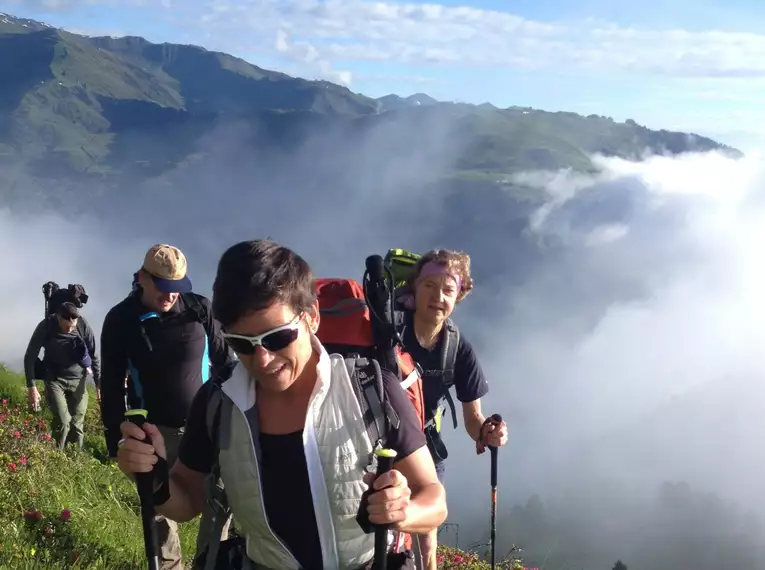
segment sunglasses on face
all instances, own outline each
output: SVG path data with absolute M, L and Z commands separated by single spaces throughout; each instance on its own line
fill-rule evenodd
M 261 346 L 269 352 L 276 352 L 285 348 L 295 341 L 299 334 L 299 322 L 302 316 L 302 313 L 296 316 L 291 322 L 256 336 L 248 336 L 229 333 L 223 333 L 223 337 L 231 348 L 233 350 L 239 354 L 250 355 L 255 353 L 257 346 Z

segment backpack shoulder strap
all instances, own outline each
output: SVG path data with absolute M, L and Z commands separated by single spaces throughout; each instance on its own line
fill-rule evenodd
M 208 329 L 208 325 L 207 312 L 204 307 L 195 294 L 191 293 L 181 293 L 181 298 L 187 308 L 193 311 L 196 319 L 203 327 L 208 335 L 209 337 L 211 333 Z
M 227 432 L 224 434 L 220 433 L 221 418 L 230 418 L 232 402 L 223 392 L 222 388 L 222 384 L 230 378 L 239 363 L 236 361 L 231 361 L 224 367 L 222 367 L 218 374 L 212 381 L 211 393 L 208 401 L 206 413 L 206 425 L 209 436 L 215 447 L 216 459 L 216 464 L 219 450 L 219 444 L 221 440 L 221 435 L 224 435 L 223 441 L 227 445 L 228 439 Z
M 346 358 L 345 363 L 356 397 L 360 405 L 367 433 L 372 445 L 372 452 L 369 463 L 370 467 L 374 464 L 374 453 L 377 449 L 386 447 L 388 430 L 392 427 L 397 430 L 401 420 L 386 398 L 382 375 L 382 370 L 377 360 L 364 358 Z
M 44 342 L 51 338 L 55 332 L 54 329 L 54 324 L 53 319 L 56 318 L 50 315 L 45 319 L 45 331 Z
M 202 326 L 206 336 L 206 343 L 204 351 L 202 373 L 202 384 L 208 382 L 211 376 L 215 375 L 215 369 L 209 357 L 210 345 L 214 340 L 213 336 L 214 332 L 209 326 L 208 312 L 195 293 L 182 293 L 181 297 L 184 303 L 185 307 L 193 312 L 195 320 Z
M 213 467 L 205 480 L 205 500 L 209 507 L 211 513 L 210 530 L 207 534 L 209 541 L 207 545 L 204 570 L 214 570 L 222 538 L 221 534 L 231 513 L 221 478 L 219 458 L 221 446 L 227 446 L 232 407 L 233 403 L 222 391 L 219 381 L 214 381 L 206 412 L 206 425 L 210 439 L 213 444 L 214 454 Z
M 443 338 L 441 357 L 441 375 L 444 386 L 444 397 L 449 407 L 453 422 L 454 429 L 458 428 L 458 423 L 455 404 L 450 392 L 450 388 L 454 383 L 455 366 L 460 337 L 459 329 L 449 317 L 445 324 Z
M 457 352 L 460 340 L 460 333 L 459 329 L 449 317 L 445 324 L 441 356 L 441 369 L 443 372 L 443 380 L 447 387 L 451 387 L 454 382 L 454 377 Z
M 206 415 L 206 422 L 205 422 L 210 440 L 212 441 L 217 455 L 218 451 L 218 439 L 220 424 L 220 417 L 223 405 L 224 395 L 217 381 L 211 389 L 211 394 L 207 404 Z

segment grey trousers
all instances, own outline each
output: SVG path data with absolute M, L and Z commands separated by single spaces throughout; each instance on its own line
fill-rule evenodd
M 177 523 L 161 515 L 155 515 L 155 523 L 159 547 L 159 564 L 160 570 L 184 570 L 181 550 L 181 546 Z M 171 468 L 177 458 L 179 445 L 184 431 L 184 428 L 171 428 L 163 426 L 157 426 L 164 439 L 166 448 L 168 467 Z
M 68 440 L 74 442 L 79 450 L 83 448 L 84 434 L 84 424 L 88 401 L 88 393 L 86 389 L 86 376 L 79 379 L 53 378 L 44 382 L 46 402 L 52 413 L 52 431 L 59 450 L 64 448 Z

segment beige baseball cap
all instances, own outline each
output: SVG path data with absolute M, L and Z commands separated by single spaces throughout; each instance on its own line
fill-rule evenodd
M 168 244 L 156 244 L 146 253 L 143 265 L 143 269 L 150 274 L 155 284 L 160 291 L 167 293 L 186 293 L 192 291 L 192 285 L 187 275 L 187 261 L 180 249 Z

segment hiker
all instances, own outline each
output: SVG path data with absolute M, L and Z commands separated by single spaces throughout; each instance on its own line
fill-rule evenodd
M 108 453 L 116 459 L 120 428 L 128 404 L 146 410 L 163 434 L 169 461 L 174 460 L 193 398 L 199 389 L 211 377 L 210 361 L 214 368 L 225 366 L 233 357 L 222 337 L 219 324 L 213 318 L 209 300 L 192 292 L 192 285 L 187 273 L 187 262 L 183 253 L 171 244 L 156 244 L 146 253 L 143 264 L 134 276 L 135 284 L 130 294 L 107 313 L 104 320 L 101 337 L 102 377 L 102 414 Z M 159 515 L 156 519 L 161 557 L 160 570 L 181 570 L 182 562 L 177 524 Z M 126 378 L 129 374 L 130 384 L 126 395 Z
M 28 344 L 24 359 L 24 364 L 29 404 L 34 410 L 38 409 L 40 396 L 33 380 L 40 379 L 44 381 L 46 402 L 52 413 L 52 429 L 58 448 L 63 450 L 69 440 L 73 440 L 80 451 L 84 445 L 84 422 L 88 404 L 87 379 L 91 376 L 98 391 L 100 384 L 100 369 L 93 330 L 73 302 L 64 302 L 57 305 L 55 312 L 41 321 L 36 327 Z M 39 359 L 40 349 L 44 349 L 44 359 Z
M 405 348 L 423 370 L 422 388 L 425 412 L 425 433 L 440 481 L 443 483 L 447 451 L 441 437 L 441 421 L 444 410 L 442 406 L 444 400 L 449 405 L 454 427 L 457 427 L 456 410 L 449 390 L 454 387 L 457 398 L 462 403 L 462 414 L 466 432 L 478 445 L 503 446 L 507 441 L 507 429 L 504 423 L 497 427 L 486 422 L 481 409 L 481 400 L 488 392 L 488 384 L 472 345 L 458 330 L 450 318 L 455 306 L 463 301 L 474 288 L 470 272 L 470 257 L 463 252 L 435 249 L 421 256 L 414 266 L 407 281 L 406 294 L 400 297 L 400 302 L 405 306 L 402 339 Z M 436 570 L 436 544 L 437 532 L 433 532 L 427 537 L 421 537 L 420 543 L 428 570 Z
M 374 555 L 375 534 L 366 534 L 356 516 L 406 532 L 425 533 L 437 528 L 447 516 L 444 488 L 439 482 L 422 431 L 406 395 L 395 376 L 385 369 L 375 374 L 376 418 L 386 409 L 386 430 L 378 432 L 386 445 L 397 453 L 392 470 L 378 477 L 366 471 L 373 454 L 372 424 L 361 411 L 374 409 L 358 367 L 370 361 L 350 359 L 350 367 L 339 353 L 330 356 L 315 334 L 319 326 L 319 308 L 314 277 L 308 264 L 294 252 L 268 239 L 241 242 L 228 249 L 220 259 L 213 290 L 213 309 L 225 332 L 224 337 L 240 359 L 225 382 L 208 382 L 196 395 L 177 457 L 168 477 L 157 482 L 164 500 L 156 509 L 176 521 L 192 520 L 206 503 L 205 482 L 209 473 L 220 474 L 226 499 L 242 536 L 238 547 L 251 567 L 263 569 L 369 569 Z M 118 464 L 125 474 L 150 472 L 167 451 L 162 432 L 149 422 L 140 428 L 129 422 L 122 423 L 123 442 L 118 453 Z M 412 553 L 390 554 L 387 560 L 397 568 L 413 568 Z M 148 434 L 153 445 L 139 441 Z M 198 553 L 203 560 L 210 552 Z M 372 492 L 362 496 L 370 485 Z

